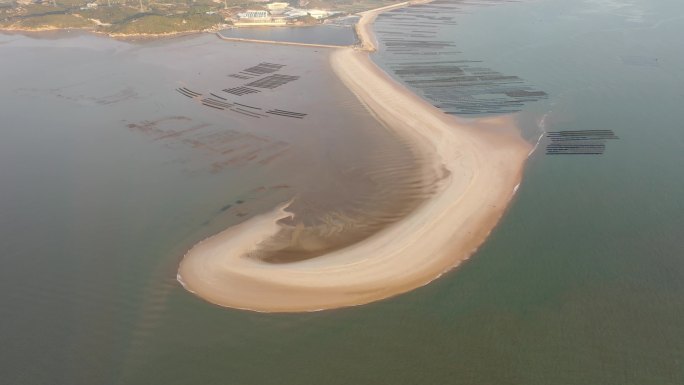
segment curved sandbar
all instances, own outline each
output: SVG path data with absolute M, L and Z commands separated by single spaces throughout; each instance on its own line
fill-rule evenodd
M 449 171 L 437 193 L 403 220 L 361 242 L 313 259 L 283 264 L 271 264 L 246 256 L 249 252 L 257 250 L 260 243 L 277 233 L 280 228 L 278 221 L 291 215 L 284 205 L 270 212 L 247 220 L 199 243 L 186 254 L 179 268 L 179 279 L 188 290 L 211 302 L 222 306 L 268 312 L 287 312 L 310 311 L 364 304 L 402 293 L 426 284 L 469 257 L 484 240 L 502 215 L 520 180 L 525 160 L 531 146 L 520 138 L 510 118 L 501 118 L 461 121 L 444 113 L 410 92 L 379 69 L 370 59 L 367 52 L 348 48 L 335 51 L 331 56 L 331 65 L 342 80 L 388 129 L 414 143 L 416 150 L 432 155 L 434 162 L 429 166 Z

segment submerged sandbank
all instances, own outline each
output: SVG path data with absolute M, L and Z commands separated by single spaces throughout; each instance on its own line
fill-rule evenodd
M 425 165 L 425 172 L 446 175 L 437 182 L 437 193 L 401 221 L 360 242 L 312 259 L 282 264 L 271 264 L 249 256 L 282 229 L 278 221 L 292 215 L 284 205 L 226 230 L 197 244 L 186 254 L 179 268 L 179 279 L 188 290 L 213 303 L 223 306 L 267 312 L 312 311 L 367 303 L 405 292 L 428 283 L 470 256 L 485 239 L 503 213 L 519 182 L 530 145 L 520 138 L 512 120 L 507 117 L 462 121 L 448 115 L 416 96 L 379 69 L 364 50 L 375 50 L 370 23 L 381 10 L 364 13 L 358 28 L 363 50 L 339 49 L 331 54 L 332 67 L 340 78 L 388 129 L 407 142 L 431 161 Z

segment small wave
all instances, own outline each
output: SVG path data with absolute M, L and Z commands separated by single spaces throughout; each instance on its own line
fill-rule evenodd
M 181 272 L 177 273 L 176 279 L 181 285 L 184 289 L 191 293 L 196 294 L 193 290 L 189 288 L 183 280 L 181 274 L 179 273 Z
M 547 123 L 546 125 L 547 118 L 551 115 L 551 111 L 546 112 L 539 121 L 538 126 L 541 130 L 541 132 L 535 144 L 528 154 L 528 158 L 536 151 L 540 144 L 543 138 L 547 131 L 546 129 Z M 517 190 L 517 185 L 516 187 L 516 192 Z

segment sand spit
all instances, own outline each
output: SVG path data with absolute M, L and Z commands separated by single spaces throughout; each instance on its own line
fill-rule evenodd
M 512 120 L 506 117 L 462 121 L 450 116 L 413 94 L 382 71 L 371 61 L 366 50 L 374 50 L 372 32 L 362 20 L 375 17 L 380 11 L 371 11 L 363 15 L 361 24 L 363 49 L 339 49 L 331 54 L 331 66 L 342 80 L 388 129 L 414 144 L 416 150 L 428 155 L 434 161 L 427 166 L 435 172 L 447 171 L 435 195 L 401 221 L 358 243 L 313 259 L 283 264 L 270 264 L 248 256 L 281 230 L 278 220 L 291 216 L 285 204 L 268 213 L 250 219 L 203 241 L 192 248 L 180 263 L 178 279 L 187 289 L 208 301 L 222 306 L 266 312 L 288 312 L 313 311 L 368 303 L 402 293 L 426 284 L 469 257 L 486 238 L 504 212 L 521 178 L 523 167 L 531 146 L 520 138 Z
M 375 36 L 372 29 L 373 24 L 379 14 L 395 9 L 401 8 L 413 5 L 428 4 L 434 0 L 412 0 L 414 1 L 409 1 L 386 6 L 358 13 L 361 17 L 355 26 L 355 30 L 360 42 L 359 48 L 366 51 L 375 51 L 377 48 L 377 44 Z
M 362 50 L 369 51 L 374 51 L 377 49 L 377 45 L 374 34 L 372 30 L 372 25 L 379 14 L 394 9 L 405 7 L 414 4 L 428 3 L 430 0 L 412 3 L 410 2 L 404 2 L 379 8 L 359 13 L 361 17 L 355 26 L 355 29 L 360 42 L 359 46 Z

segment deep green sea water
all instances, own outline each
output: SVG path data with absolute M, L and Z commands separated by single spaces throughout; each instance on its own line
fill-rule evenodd
M 268 208 L 311 181 L 293 178 L 284 167 L 296 164 L 310 174 L 323 173 L 346 160 L 334 148 L 354 145 L 354 127 L 377 128 L 349 94 L 324 70 L 325 57 L 301 50 L 292 61 L 292 47 L 219 52 L 207 36 L 132 48 L 100 38 L 63 38 L 47 41 L 15 36 L 0 37 L 1 117 L 0 176 L 0 384 L 257 384 L 461 384 L 468 385 L 683 384 L 684 376 L 684 130 L 682 123 L 684 92 L 684 4 L 676 1 L 618 0 L 584 1 L 541 0 L 526 2 L 482 2 L 439 13 L 453 21 L 433 27 L 437 38 L 455 44 L 436 61 L 477 61 L 477 68 L 519 78 L 524 89 L 545 91 L 547 97 L 523 103 L 516 115 L 526 137 L 534 142 L 542 131 L 612 129 L 621 139 L 610 141 L 601 156 L 545 156 L 543 140 L 529 161 L 523 182 L 506 216 L 471 260 L 429 285 L 398 297 L 365 306 L 306 314 L 262 314 L 213 307 L 183 290 L 174 279 L 178 260 L 191 244 L 240 220 L 239 201 L 246 203 L 245 216 Z M 315 99 L 328 106 L 341 101 L 349 115 L 336 115 L 332 106 L 305 126 L 256 124 L 237 115 L 208 114 L 173 90 L 181 85 L 198 91 L 232 86 L 226 75 L 252 64 L 251 59 L 287 63 L 295 72 L 309 76 L 291 85 L 296 95 L 314 85 L 328 85 Z M 212 143 L 221 124 L 242 135 L 243 140 L 268 159 L 272 143 L 284 142 L 295 149 L 278 162 L 260 166 L 240 161 L 215 170 L 216 150 L 192 146 Z M 186 142 L 165 139 L 177 127 L 167 121 L 145 126 L 171 116 L 185 116 L 201 127 Z M 310 97 L 282 99 L 276 91 L 259 101 L 311 112 Z M 374 58 L 390 71 L 396 60 L 381 50 Z M 323 152 L 306 153 L 308 146 L 332 142 Z M 501 102 L 501 94 L 480 92 L 476 94 Z M 288 182 L 292 189 L 257 189 Z M 309 159 L 327 160 L 312 166 Z

